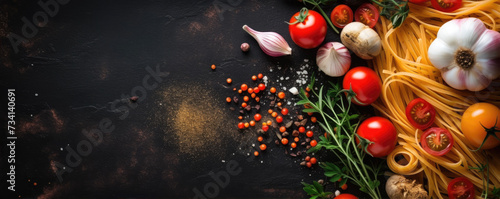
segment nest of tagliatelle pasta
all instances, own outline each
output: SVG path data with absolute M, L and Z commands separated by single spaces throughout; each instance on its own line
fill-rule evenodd
M 393 29 L 390 21 L 381 17 L 375 28 L 382 40 L 383 52 L 373 59 L 370 63 L 381 78 L 383 83 L 381 97 L 373 106 L 381 114 L 391 119 L 399 133 L 398 138 L 398 146 L 387 158 L 388 165 L 393 172 L 404 175 L 412 175 L 423 183 L 431 198 L 447 198 L 447 191 L 448 185 L 454 178 L 464 177 L 470 180 L 474 185 L 476 198 L 481 197 L 482 192 L 487 188 L 490 193 L 496 188 L 500 188 L 500 168 L 499 147 L 474 151 L 477 147 L 473 146 L 463 134 L 461 125 L 462 116 L 466 109 L 479 102 L 486 102 L 500 107 L 500 81 L 495 80 L 486 88 L 479 91 L 457 90 L 444 81 L 440 70 L 433 66 L 429 58 L 428 51 L 431 44 L 437 37 L 437 33 L 442 25 L 451 20 L 472 17 L 479 19 L 485 24 L 486 28 L 496 31 L 500 31 L 500 0 L 484 0 L 478 1 L 464 0 L 461 8 L 451 13 L 443 12 L 434 9 L 429 4 L 409 4 L 410 12 L 407 19 L 400 27 Z M 421 98 L 432 104 L 436 111 L 435 126 L 449 130 L 454 139 L 454 145 L 450 152 L 443 156 L 435 156 L 424 151 L 419 143 L 423 131 L 415 128 L 408 121 L 405 114 L 406 107 L 414 98 Z M 458 32 L 453 34 L 462 34 Z

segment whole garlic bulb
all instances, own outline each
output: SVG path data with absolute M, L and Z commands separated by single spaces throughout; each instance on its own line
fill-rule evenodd
M 324 72 L 327 75 L 334 77 L 338 77 L 343 75 L 349 70 L 351 63 L 351 57 L 349 52 L 346 47 L 342 44 L 338 42 L 329 42 L 324 45 L 318 49 L 316 58 L 316 62 L 320 70 Z
M 341 40 L 344 45 L 358 56 L 363 59 L 372 59 L 376 56 L 380 54 L 381 50 L 381 40 L 378 34 L 374 30 L 360 22 L 352 22 L 344 27 L 341 33 Z
M 452 20 L 444 24 L 438 31 L 437 38 L 433 41 L 428 50 L 428 57 L 432 64 L 441 71 L 442 77 L 447 84 L 455 89 L 462 90 L 479 91 L 484 89 L 490 84 L 492 80 L 498 78 L 500 74 L 500 33 L 487 29 L 482 21 L 476 18 L 464 18 Z

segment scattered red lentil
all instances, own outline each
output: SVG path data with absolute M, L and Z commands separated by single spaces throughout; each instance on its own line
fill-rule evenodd
M 306 136 L 309 137 L 313 137 L 313 135 L 314 135 L 312 131 L 310 131 L 310 130 L 306 132 Z
M 279 131 L 283 133 L 284 132 L 286 131 L 286 127 L 285 126 L 281 126 L 279 129 Z
M 259 79 L 262 79 L 263 78 L 263 74 L 261 73 L 259 73 L 258 76 Z
M 229 97 L 227 97 L 226 100 L 227 103 L 230 103 L 231 102 L 231 98 Z
M 260 147 L 261 151 L 265 151 L 267 148 L 266 144 L 261 144 Z
M 211 67 L 212 70 L 215 70 L 216 69 L 216 65 L 214 64 L 212 64 Z
M 254 151 L 254 156 L 259 156 L 259 152 L 258 151 Z
M 257 76 L 254 75 L 250 78 L 254 81 L 258 80 L 257 79 Z
M 260 142 L 264 141 L 263 140 L 263 137 L 261 136 L 260 136 L 256 139 Z

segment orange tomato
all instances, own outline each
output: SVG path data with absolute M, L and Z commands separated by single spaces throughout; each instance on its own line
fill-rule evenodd
M 470 106 L 464 113 L 461 120 L 461 125 L 462 131 L 464 135 L 471 145 L 477 148 L 479 148 L 485 139 L 488 134 L 487 129 L 491 129 L 490 135 L 488 137 L 481 148 L 484 149 L 491 149 L 496 147 L 500 145 L 500 140 L 494 137 L 493 134 L 500 138 L 500 109 L 493 104 L 485 103 L 477 103 Z

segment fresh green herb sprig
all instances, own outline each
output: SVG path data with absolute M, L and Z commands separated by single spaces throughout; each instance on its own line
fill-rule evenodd
M 492 198 L 500 198 L 500 188 L 498 188 L 494 187 L 489 196 L 489 185 L 490 181 L 489 174 L 490 176 L 489 167 L 490 166 L 489 163 L 488 159 L 487 157 L 486 164 L 483 164 L 481 163 L 475 167 L 470 166 L 469 169 L 473 170 L 477 170 L 480 174 L 481 172 L 483 183 L 483 191 L 481 195 L 481 197 L 486 199 L 487 198 L 490 196 L 492 196 Z
M 310 4 L 314 6 L 313 9 L 314 9 L 318 8 L 316 9 L 320 12 L 327 22 L 336 33 L 339 34 L 339 33 L 338 29 L 334 26 L 329 17 L 324 11 L 321 7 L 322 4 L 325 5 L 330 2 L 334 2 L 337 0 L 303 0 L 303 3 L 306 4 L 306 3 Z
M 382 9 L 380 13 L 380 14 L 390 20 L 393 26 L 393 28 L 396 28 L 400 26 L 407 17 L 409 13 L 409 9 L 408 2 L 407 0 L 381 0 L 383 1 L 376 0 L 372 0 L 370 1 L 383 8 Z
M 310 199 L 322 198 L 325 199 L 329 197 L 329 196 L 333 194 L 332 192 L 325 192 L 323 186 L 317 182 L 315 181 L 314 180 L 313 184 L 309 184 L 302 182 L 303 186 L 304 186 L 303 189 L 307 194 L 311 196 Z
M 311 112 L 318 113 L 323 121 L 318 124 L 329 134 L 328 138 L 321 136 L 317 146 L 310 149 L 308 153 L 315 152 L 324 149 L 333 152 L 339 161 L 337 164 L 326 162 L 321 163 L 321 167 L 325 170 L 325 174 L 331 182 L 335 182 L 342 178 L 340 185 L 344 184 L 349 180 L 354 184 L 360 187 L 360 190 L 366 193 L 375 199 L 381 198 L 381 193 L 379 189 L 380 183 L 377 179 L 379 177 L 382 163 L 374 164 L 366 164 L 365 158 L 367 154 L 364 149 L 371 143 L 370 141 L 358 136 L 355 132 L 361 121 L 358 113 L 351 109 L 351 99 L 356 95 L 351 89 L 347 90 L 343 90 L 338 84 L 331 84 L 331 87 L 325 93 L 323 85 L 317 93 L 313 88 L 314 82 L 314 74 L 309 87 L 317 100 L 312 101 L 312 97 L 308 98 L 302 88 L 300 95 L 301 100 L 296 103 L 299 105 L 306 105 L 310 107 L 303 110 L 305 112 Z M 360 140 L 359 144 L 356 143 L 356 138 Z M 348 94 L 344 98 L 344 93 Z M 313 197 L 316 196 L 309 194 Z

